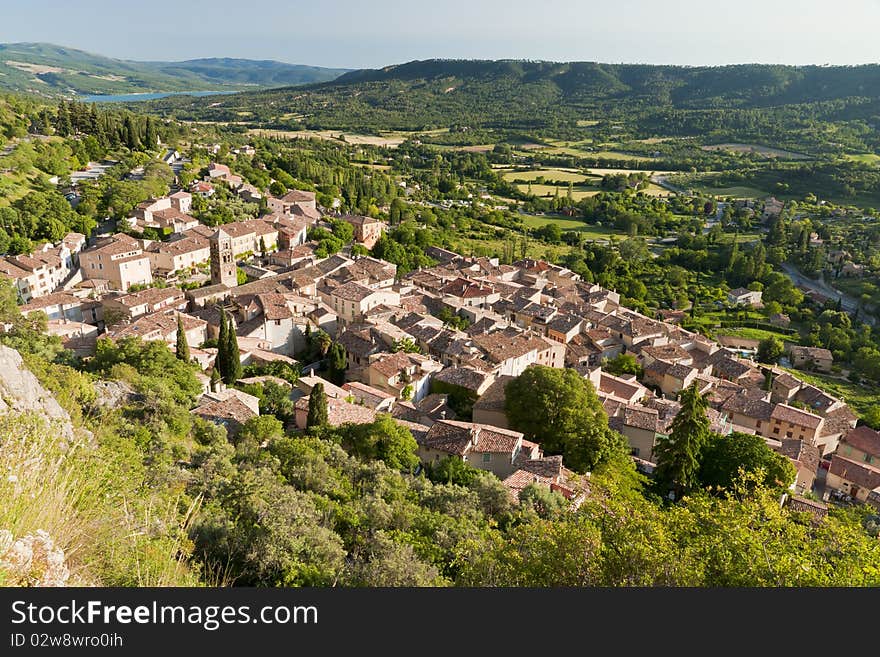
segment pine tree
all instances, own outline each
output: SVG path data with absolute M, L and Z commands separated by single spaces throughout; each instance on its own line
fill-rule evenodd
M 681 391 L 680 398 L 681 409 L 672 422 L 670 434 L 659 440 L 654 449 L 654 454 L 657 466 L 655 470 L 655 479 L 664 491 L 671 488 L 677 500 L 697 487 L 701 453 L 710 436 L 709 421 L 706 411 L 709 403 L 694 384 Z
M 219 335 L 217 343 L 217 354 L 215 363 L 215 367 L 219 372 L 222 377 L 225 381 L 227 369 L 227 354 L 228 332 L 228 327 L 225 309 L 220 307 L 220 320 Z
M 178 313 L 177 320 L 176 351 L 177 358 L 185 362 L 189 362 L 190 358 L 190 353 L 185 331 L 183 325 L 182 316 Z
M 234 384 L 242 375 L 243 370 L 240 359 L 240 351 L 237 340 L 236 328 L 233 320 L 230 318 L 228 324 L 226 352 L 227 365 L 227 374 L 224 378 L 224 382 L 228 385 Z
M 312 388 L 309 399 L 308 412 L 306 424 L 307 428 L 325 426 L 328 424 L 328 406 L 323 384 L 317 382 Z

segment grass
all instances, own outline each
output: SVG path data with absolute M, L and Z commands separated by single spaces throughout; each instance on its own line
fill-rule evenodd
M 842 157 L 849 161 L 872 165 L 880 164 L 880 155 L 873 153 L 863 153 L 859 154 L 846 154 Z
M 450 248 L 459 253 L 502 257 L 504 250 L 504 240 L 499 239 L 469 238 L 463 237 L 454 240 Z M 552 262 L 570 253 L 572 248 L 567 245 L 550 245 L 534 240 L 530 240 L 527 247 L 526 257 L 536 259 L 543 259 Z M 519 247 L 517 244 L 516 257 L 519 258 Z
M 768 192 L 753 187 L 741 186 L 715 187 L 704 185 L 698 185 L 693 187 L 694 191 L 704 195 L 729 197 L 750 199 L 763 198 L 769 196 Z
M 316 138 L 333 141 L 341 141 L 339 136 L 343 136 L 346 143 L 371 145 L 383 147 L 395 148 L 405 141 L 406 137 L 399 134 L 391 134 L 383 136 L 366 135 L 335 130 L 316 131 L 312 130 L 293 131 L 287 130 L 261 129 L 249 129 L 248 133 L 263 137 L 272 137 L 292 139 L 301 139 Z
M 538 228 L 550 224 L 555 224 L 565 231 L 576 231 L 582 233 L 589 239 L 607 239 L 611 234 L 624 235 L 622 233 L 613 229 L 588 224 L 578 219 L 563 217 L 552 217 L 529 215 L 521 215 L 524 224 L 530 228 Z
M 538 184 L 518 184 L 517 186 L 520 191 L 528 194 L 531 187 L 531 193 L 539 197 L 554 197 L 558 191 L 560 198 L 566 198 L 568 193 L 568 186 L 559 186 Z M 598 194 L 600 190 L 594 187 L 579 185 L 574 185 L 572 189 L 572 197 L 574 201 L 579 201 L 584 198 Z
M 794 160 L 798 160 L 811 159 L 808 155 L 791 151 L 755 144 L 733 143 L 724 143 L 720 144 L 708 145 L 702 147 L 703 150 L 710 151 L 729 151 L 739 153 L 755 153 L 769 157 Z
M 792 336 L 763 329 L 753 328 L 748 327 L 734 328 L 723 327 L 716 330 L 714 335 L 719 336 L 724 335 L 749 339 L 762 340 L 769 338 L 776 338 L 782 341 L 790 341 L 798 336 Z
M 516 180 L 533 181 L 540 177 L 550 181 L 555 181 L 579 183 L 584 183 L 588 180 L 586 175 L 576 170 L 570 169 L 533 169 L 535 170 L 517 171 L 511 171 L 503 174 L 504 180 L 511 182 Z
M 845 401 L 859 416 L 864 416 L 869 409 L 877 405 L 877 401 L 880 396 L 880 389 L 875 386 L 867 386 L 855 383 L 845 378 L 840 378 L 834 375 L 812 372 L 806 372 L 791 368 L 781 368 L 786 370 L 796 377 L 807 383 L 814 385 Z

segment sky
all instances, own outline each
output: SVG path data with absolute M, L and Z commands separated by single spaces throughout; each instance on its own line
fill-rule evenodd
M 0 42 L 48 42 L 124 59 L 168 61 L 204 57 L 236 57 L 345 68 L 375 68 L 419 58 L 515 59 L 697 65 L 742 63 L 853 64 L 880 62 L 876 33 L 880 21 L 880 0 L 529 0 L 309 0 L 145 0 L 0 0 Z

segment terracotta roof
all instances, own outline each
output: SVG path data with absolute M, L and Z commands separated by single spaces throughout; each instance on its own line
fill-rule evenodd
M 481 285 L 480 283 L 459 277 L 443 286 L 440 290 L 440 293 L 449 295 L 464 299 L 477 298 L 484 297 L 494 293 L 492 288 Z
M 275 293 L 270 293 L 266 294 L 260 294 L 256 297 L 263 310 L 263 315 L 266 320 L 276 320 L 289 319 L 293 317 L 293 313 L 288 305 L 287 300 L 283 294 Z
M 448 420 L 439 420 L 432 426 L 424 440 L 423 446 L 428 448 L 460 455 L 464 455 L 471 451 L 479 453 L 499 453 L 512 455 L 520 444 L 522 433 L 481 424 Z
M 364 403 L 371 408 L 375 408 L 390 399 L 397 399 L 394 395 L 388 393 L 360 382 L 354 382 L 343 383 L 342 389 L 352 394 L 355 399 Z
M 37 310 L 41 310 L 49 306 L 55 305 L 70 306 L 79 306 L 86 302 L 70 293 L 64 292 L 56 292 L 32 300 L 28 303 L 19 307 L 20 312 L 24 315 Z
M 870 465 L 849 460 L 835 453 L 832 459 L 828 473 L 836 475 L 847 481 L 860 487 L 870 490 L 877 489 L 880 485 L 880 468 L 875 467 Z
M 801 410 L 785 404 L 777 404 L 771 414 L 771 419 L 783 421 L 798 426 L 803 426 L 813 429 L 817 428 L 822 421 L 822 418 L 806 411 Z
M 474 410 L 481 409 L 487 411 L 504 411 L 506 398 L 505 389 L 507 384 L 515 378 L 511 376 L 503 375 L 497 378 L 477 401 L 474 405 Z
M 180 239 L 167 242 L 154 242 L 147 247 L 147 252 L 154 253 L 177 255 L 186 254 L 205 249 L 209 249 L 209 241 L 200 235 L 192 235 Z
M 830 350 L 823 348 L 800 346 L 795 346 L 790 348 L 790 353 L 792 357 L 799 355 L 808 358 L 823 359 L 834 360 Z
M 232 431 L 236 430 L 249 419 L 258 416 L 236 396 L 231 396 L 222 401 L 212 400 L 193 409 L 192 413 L 213 422 L 222 424 Z
M 350 282 L 335 288 L 331 293 L 331 295 L 344 300 L 360 302 L 376 292 L 377 291 L 373 289 L 356 282 Z
M 821 454 L 818 448 L 801 440 L 783 438 L 781 441 L 780 453 L 793 461 L 797 462 L 800 466 L 814 473 L 818 470 L 821 459 Z
M 806 512 L 811 514 L 818 520 L 826 516 L 828 511 L 828 506 L 820 502 L 799 496 L 794 495 L 790 497 L 787 505 L 790 510 L 798 512 Z
M 769 420 L 774 410 L 773 404 L 762 399 L 755 399 L 747 393 L 740 393 L 729 396 L 721 406 L 721 410 L 731 413 L 738 413 L 747 417 L 758 420 Z
M 467 367 L 448 367 L 443 370 L 434 376 L 434 380 L 461 387 L 473 391 L 479 390 L 490 376 L 489 374 Z
M 858 450 L 876 457 L 880 458 L 880 432 L 876 431 L 865 425 L 854 428 L 844 436 L 842 442 L 847 444 Z
M 361 226 L 365 225 L 379 223 L 383 223 L 378 219 L 377 219 L 360 215 L 345 215 L 340 218 L 355 226 Z
M 287 203 L 293 203 L 312 202 L 316 200 L 316 196 L 315 192 L 304 191 L 300 190 L 291 190 L 279 199 Z
M 180 289 L 173 287 L 167 288 L 149 288 L 136 292 L 108 299 L 107 300 L 124 306 L 128 308 L 143 304 L 154 305 L 165 302 L 184 301 L 185 296 Z

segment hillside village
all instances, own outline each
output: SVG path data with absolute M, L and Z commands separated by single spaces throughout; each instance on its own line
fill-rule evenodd
M 638 467 L 650 475 L 654 467 L 656 442 L 668 433 L 679 408 L 678 393 L 692 385 L 708 398 L 711 429 L 720 434 L 740 432 L 761 436 L 770 448 L 787 457 L 798 469 L 790 500 L 820 515 L 837 499 L 880 505 L 880 433 L 857 423 L 857 416 L 843 401 L 781 369 L 758 365 L 734 345 L 724 346 L 678 325 L 675 315 L 663 322 L 622 306 L 619 293 L 585 282 L 567 268 L 528 258 L 502 265 L 497 258 L 468 256 L 432 246 L 426 252 L 438 264 L 400 276 L 394 264 L 367 255 L 387 227 L 382 221 L 366 216 L 340 215 L 318 205 L 314 193 L 296 190 L 266 199 L 267 212 L 258 218 L 208 227 L 190 215 L 193 195 L 212 196 L 216 185 L 225 185 L 240 198 L 254 202 L 264 195 L 223 164 L 211 163 L 202 179 L 165 197 L 146 200 L 125 221 L 131 234 L 153 227 L 168 236 L 167 241 L 144 240 L 122 232 L 91 238 L 72 232 L 57 244 L 45 244 L 30 254 L 0 258 L 0 273 L 15 282 L 23 314 L 46 313 L 48 331 L 82 359 L 94 356 L 98 339 L 138 338 L 165 342 L 174 350 L 181 326 L 193 360 L 199 364 L 203 395 L 192 413 L 224 426 L 231 435 L 260 412 L 257 398 L 213 378 L 221 322 L 228 316 L 237 337 L 242 366 L 284 363 L 302 370 L 296 385 L 287 384 L 296 409 L 295 429 L 306 429 L 310 396 L 321 383 L 331 425 L 371 422 L 386 412 L 415 436 L 423 464 L 455 457 L 498 475 L 514 500 L 527 485 L 536 483 L 562 494 L 576 506 L 589 492 L 588 479 L 568 470 L 561 456 L 551 455 L 510 427 L 505 411 L 505 386 L 532 365 L 574 369 L 593 385 L 614 429 L 626 437 Z M 320 333 L 344 350 L 345 368 L 336 384 L 313 362 L 299 362 Z M 352 241 L 338 253 L 320 258 L 308 230 L 340 220 L 351 226 Z M 830 351 L 804 347 L 790 351 L 794 366 L 830 369 Z M 622 353 L 635 356 L 642 375 L 614 375 L 602 367 Z M 729 293 L 730 304 L 759 304 L 760 293 L 740 288 Z

